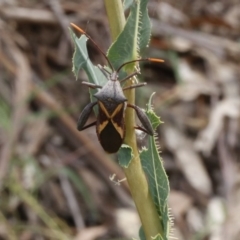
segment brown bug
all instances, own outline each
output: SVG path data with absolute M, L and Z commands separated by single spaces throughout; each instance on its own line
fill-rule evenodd
M 146 85 L 146 83 L 141 83 L 122 88 L 120 84 L 139 73 L 138 71 L 134 72 L 121 80 L 118 79 L 118 75 L 120 71 L 125 65 L 136 62 L 145 61 L 160 62 L 164 61 L 160 59 L 150 58 L 139 59 L 130 61 L 123 63 L 116 71 L 113 67 L 110 61 L 106 55 L 98 46 L 92 38 L 84 31 L 76 25 L 71 23 L 72 26 L 86 36 L 96 47 L 106 59 L 112 71 L 111 73 L 106 69 L 100 66 L 99 67 L 108 80 L 106 84 L 102 86 L 87 82 L 82 82 L 82 84 L 94 89 L 98 88 L 100 89 L 94 96 L 96 99 L 96 101 L 89 103 L 83 110 L 78 120 L 77 125 L 77 129 L 81 131 L 92 126 L 96 125 L 96 130 L 99 141 L 104 150 L 109 153 L 114 153 L 118 151 L 122 144 L 124 140 L 125 134 L 125 111 L 127 107 L 133 108 L 136 112 L 139 119 L 143 127 L 137 126 L 135 128 L 143 131 L 150 135 L 154 135 L 154 131 L 148 118 L 144 111 L 140 108 L 138 106 L 127 103 L 127 99 L 124 94 L 124 90 L 140 87 Z M 98 105 L 98 111 L 97 120 L 85 126 L 86 123 L 95 105 Z

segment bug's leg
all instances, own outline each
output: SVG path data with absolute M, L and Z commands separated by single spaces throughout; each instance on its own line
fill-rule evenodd
M 142 130 L 148 134 L 152 136 L 154 135 L 154 131 L 150 122 L 145 112 L 139 107 L 135 105 L 129 104 L 127 104 L 127 107 L 129 107 L 133 108 L 136 112 L 139 119 L 143 126 L 143 128 L 141 127 L 135 127 L 138 129 Z
M 98 64 L 97 66 L 105 76 L 108 80 L 108 75 L 107 74 L 111 75 L 109 74 L 112 74 L 106 69 L 100 65 Z
M 97 101 L 95 102 L 89 103 L 83 110 L 78 120 L 77 124 L 77 128 L 80 132 L 81 131 L 96 124 L 96 122 L 90 124 L 86 126 L 84 126 L 88 119 L 93 108 L 97 103 Z
M 135 71 L 135 72 L 129 75 L 123 79 L 118 81 L 121 82 L 121 83 L 129 79 L 138 74 L 140 74 L 140 72 L 139 71 Z
M 77 129 L 80 131 L 81 131 L 90 127 L 96 125 L 97 121 L 95 121 L 81 128 L 81 130 Z
M 134 127 L 134 128 L 142 131 L 148 134 L 150 134 L 145 130 L 147 129 L 142 128 L 142 127 L 137 125 L 137 126 Z
M 143 83 L 136 84 L 123 88 L 123 91 L 134 88 L 136 88 L 144 86 L 148 83 L 145 82 Z
M 98 88 L 102 88 L 102 86 L 101 85 L 97 85 L 93 83 L 83 81 L 81 84 L 88 86 L 88 87 L 93 89 Z

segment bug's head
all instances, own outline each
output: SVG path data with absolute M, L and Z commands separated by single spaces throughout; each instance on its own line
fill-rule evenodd
M 110 80 L 113 81 L 117 81 L 118 79 L 118 72 L 114 71 L 110 74 Z

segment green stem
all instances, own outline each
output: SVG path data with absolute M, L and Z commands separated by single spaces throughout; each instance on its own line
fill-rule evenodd
M 134 157 L 129 166 L 129 167 L 124 169 L 125 174 L 129 185 L 132 196 L 134 201 L 141 220 L 146 239 L 150 240 L 159 233 L 163 233 L 163 229 L 155 206 L 151 196 L 147 180 L 140 161 L 139 154 L 137 146 L 135 132 L 134 128 L 135 122 L 135 113 L 133 109 L 127 108 L 126 113 L 125 121 L 126 125 L 126 134 L 124 142 L 132 148 Z M 125 23 L 125 19 L 121 0 L 105 0 L 105 4 L 107 11 L 112 39 L 115 40 L 120 33 L 123 29 Z M 135 89 L 127 90 L 125 94 L 128 100 L 128 103 L 135 104 Z M 129 80 L 127 85 L 131 85 L 133 81 Z
M 112 37 L 112 41 L 116 41 L 115 40 L 121 32 L 123 29 L 126 21 L 125 20 L 125 19 L 122 2 L 121 0 L 104 0 L 107 13 L 109 21 L 111 37 Z

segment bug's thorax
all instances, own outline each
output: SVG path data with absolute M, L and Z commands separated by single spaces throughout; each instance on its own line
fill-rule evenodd
M 124 94 L 121 86 L 119 81 L 117 80 L 115 71 L 109 77 L 109 79 L 105 85 L 95 94 L 94 95 L 101 104 L 104 105 L 104 106 L 110 114 L 121 104 L 127 101 L 127 100 Z

